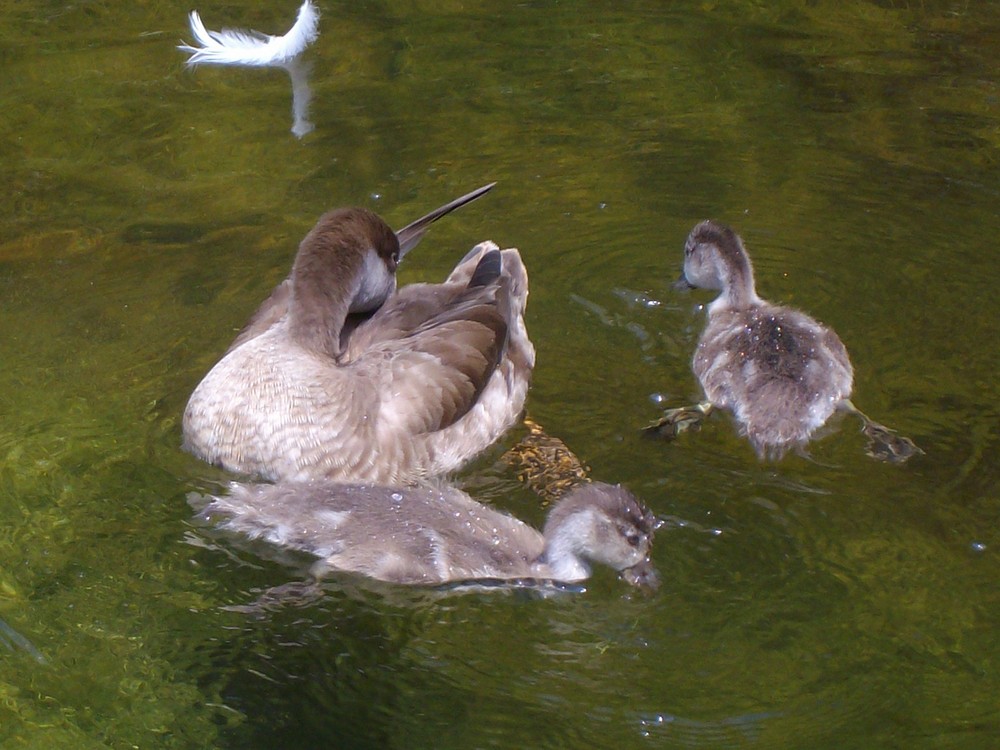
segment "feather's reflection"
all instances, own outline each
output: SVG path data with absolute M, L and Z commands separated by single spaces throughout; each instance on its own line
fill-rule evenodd
M 303 62 L 297 58 L 280 65 L 289 75 L 292 87 L 292 107 L 293 123 L 290 131 L 297 137 L 301 138 L 314 130 L 316 126 L 307 118 L 312 95 L 309 84 L 308 77 L 312 70 L 312 62 Z

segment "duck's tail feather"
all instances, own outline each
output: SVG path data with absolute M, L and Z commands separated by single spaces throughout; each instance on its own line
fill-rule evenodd
M 299 9 L 296 21 L 290 30 L 284 36 L 272 36 L 253 31 L 235 30 L 209 31 L 204 25 L 197 11 L 190 12 L 191 30 L 198 47 L 185 44 L 179 45 L 177 49 L 192 53 L 186 63 L 190 66 L 201 64 L 263 66 L 285 64 L 303 52 L 318 36 L 318 26 L 319 14 L 311 0 L 305 0 Z
M 501 253 L 498 249 L 494 249 L 487 252 L 481 257 L 469 281 L 468 286 L 470 288 L 480 287 L 488 285 L 500 277 L 501 271 Z

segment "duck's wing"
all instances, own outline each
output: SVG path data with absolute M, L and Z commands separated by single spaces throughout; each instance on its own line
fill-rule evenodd
M 508 285 L 500 270 L 500 250 L 488 248 L 477 257 L 465 284 L 413 285 L 405 287 L 373 316 L 355 329 L 345 352 L 344 363 L 381 380 L 380 418 L 411 434 L 423 434 L 449 427 L 474 407 L 480 394 L 501 361 L 508 338 Z
M 292 290 L 291 279 L 286 279 L 277 286 L 268 297 L 258 308 L 227 350 L 227 354 L 246 342 L 258 336 L 268 330 L 276 323 L 284 317 L 287 312 Z

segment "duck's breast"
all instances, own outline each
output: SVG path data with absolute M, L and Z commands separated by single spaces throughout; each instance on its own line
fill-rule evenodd
M 377 382 L 363 378 L 323 356 L 297 347 L 280 324 L 234 348 L 209 372 L 192 394 L 184 414 L 185 446 L 201 458 L 235 472 L 288 481 L 323 478 L 375 479 L 373 449 L 376 445 L 374 422 L 369 418 L 377 404 Z

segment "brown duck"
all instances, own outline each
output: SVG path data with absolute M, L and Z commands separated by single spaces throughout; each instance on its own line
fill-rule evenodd
M 458 198 L 394 233 L 378 215 L 364 208 L 338 209 L 325 214 L 301 242 L 289 277 L 280 283 L 192 394 L 183 417 L 184 446 L 196 456 L 231 471 L 277 481 L 333 480 L 397 485 L 452 471 L 487 447 L 515 423 L 523 407 L 535 354 L 522 320 L 528 292 L 527 274 L 516 249 L 501 250 L 490 241 L 475 246 L 441 284 L 412 284 L 396 290 L 397 263 L 417 244 L 431 223 L 492 189 L 491 184 Z

